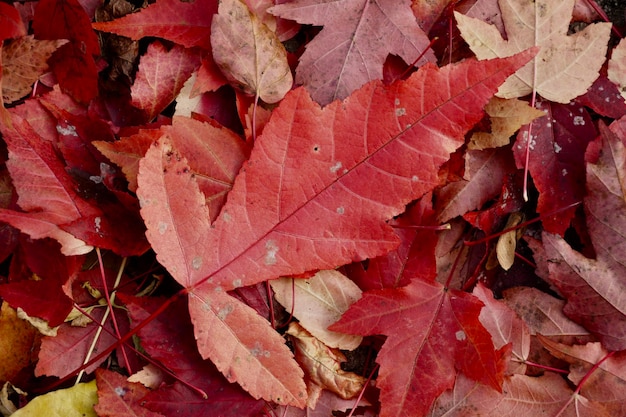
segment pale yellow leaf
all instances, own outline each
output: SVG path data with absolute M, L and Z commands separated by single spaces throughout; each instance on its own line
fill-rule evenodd
M 276 299 L 288 312 L 293 310 L 293 314 L 304 328 L 327 345 L 331 347 L 348 350 L 353 350 L 361 344 L 362 336 L 350 335 L 329 331 L 328 326 L 339 320 L 343 313 L 347 310 L 349 306 L 360 298 L 362 292 L 356 284 L 339 272 L 334 270 L 324 270 L 318 272 L 315 276 L 309 279 L 297 279 L 292 283 L 292 279 L 283 278 L 270 282 L 275 294 Z
M 275 34 L 250 11 L 244 3 L 239 0 L 221 0 L 217 14 L 213 18 L 211 30 L 211 43 L 214 60 L 229 81 L 240 88 L 246 93 L 257 96 L 267 103 L 274 103 L 280 101 L 291 88 L 293 83 L 291 71 L 287 61 L 286 50 Z
M 512 230 L 501 235 L 498 240 L 496 247 L 496 253 L 499 264 L 505 270 L 509 270 L 514 263 L 516 246 L 518 238 L 518 230 Z M 512 213 L 509 217 L 505 229 L 517 226 L 524 220 L 520 213 Z
M 608 69 L 607 73 L 609 80 L 610 80 L 617 85 L 622 96 L 626 99 L 626 40 L 622 39 L 619 43 L 613 50 L 611 58 L 608 63 Z
M 93 406 L 98 403 L 96 381 L 94 380 L 88 383 L 82 383 L 67 389 L 59 390 L 48 393 L 35 398 L 24 407 L 15 412 L 11 417 L 98 417 Z
M 543 97 L 549 100 L 561 103 L 567 103 L 577 96 L 584 94 L 599 75 L 599 71 L 605 59 L 611 27 L 611 23 L 596 23 L 573 35 L 567 35 L 575 0 L 539 0 L 535 1 L 521 0 L 500 0 L 499 3 L 508 39 L 504 40 L 496 27 L 455 12 L 455 16 L 462 36 L 479 59 L 489 59 L 497 57 L 507 57 L 534 46 L 541 46 L 540 50 L 533 60 L 519 70 L 500 87 L 497 96 L 505 98 L 513 98 L 528 95 L 534 90 Z
M 491 126 L 491 132 L 475 132 L 472 136 L 468 145 L 468 149 L 473 150 L 480 150 L 504 146 L 510 142 L 510 138 L 520 127 L 529 123 L 535 119 L 544 116 L 544 112 L 529 105 L 527 102 L 515 99 L 505 99 L 493 97 L 485 108 L 485 112 L 490 116 Z

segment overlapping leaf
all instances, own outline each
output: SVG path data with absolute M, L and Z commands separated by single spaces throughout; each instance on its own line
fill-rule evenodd
M 530 58 L 534 52 L 530 51 L 508 59 L 479 62 L 471 60 L 441 69 L 428 65 L 406 81 L 386 87 L 376 82 L 368 84 L 343 102 L 336 102 L 321 110 L 302 88 L 289 93 L 274 112 L 241 171 L 218 219 L 210 227 L 206 206 L 184 159 L 165 138 L 148 151 L 140 166 L 138 191 L 150 241 L 159 260 L 188 291 L 190 312 L 200 353 L 214 362 L 220 371 L 240 384 L 255 397 L 303 406 L 305 399 L 304 387 L 298 381 L 299 369 L 278 335 L 251 309 L 228 295 L 225 291 L 280 276 L 336 266 L 382 254 L 397 245 L 397 237 L 385 221 L 401 212 L 407 203 L 429 191 L 438 183 L 437 169 L 462 142 L 465 131 L 481 118 L 483 107 L 501 82 Z M 462 123 L 448 123 L 459 115 L 462 108 Z
M 547 278 L 568 300 L 563 312 L 599 337 L 605 347 L 611 350 L 626 350 L 626 284 L 623 279 L 626 263 L 625 253 L 626 241 L 626 195 L 624 187 L 626 176 L 626 154 L 622 140 L 605 127 L 600 138 L 591 144 L 587 152 L 587 188 L 588 194 L 585 200 L 588 227 L 597 255 L 597 259 L 590 259 L 575 251 L 560 237 L 544 233 L 543 242 L 548 259 L 543 268 L 549 272 Z
M 286 51 L 276 35 L 247 8 L 246 4 L 239 0 L 221 0 L 218 13 L 214 17 L 211 32 L 211 40 L 214 60 L 227 78 L 245 92 L 259 98 L 267 103 L 275 103 L 281 100 L 287 92 L 291 89 L 293 81 L 291 70 L 288 64 Z
M 585 92 L 599 75 L 599 71 L 605 58 L 611 27 L 610 23 L 598 23 L 589 25 L 583 30 L 571 36 L 567 35 L 575 0 L 565 0 L 557 2 L 546 0 L 531 2 L 523 0 L 500 0 L 499 3 L 508 39 L 504 40 L 496 27 L 476 19 L 467 17 L 457 12 L 455 14 L 461 34 L 479 59 L 490 59 L 496 57 L 506 57 L 532 46 L 542 46 L 535 59 L 519 70 L 500 87 L 498 95 L 504 98 L 522 97 L 535 91 L 546 99 L 560 103 L 566 103 Z
M 411 64 L 425 52 L 418 65 L 434 61 L 434 53 L 428 49 L 429 41 L 425 34 L 419 27 L 412 14 L 409 1 L 386 0 L 371 2 L 364 0 L 297 0 L 288 3 L 275 6 L 269 10 L 273 14 L 302 23 L 325 26 L 321 33 L 309 43 L 296 71 L 296 82 L 308 88 L 314 100 L 322 104 L 327 104 L 336 99 L 343 99 L 368 81 L 382 79 L 383 64 L 390 53 L 403 57 L 406 63 Z
M 113 21 L 94 23 L 93 28 L 97 30 L 110 32 L 125 36 L 135 40 L 150 36 L 166 39 L 186 47 L 197 46 L 210 51 L 210 27 L 213 14 L 217 12 L 217 0 L 198 0 L 191 2 L 185 2 L 178 0 L 159 0 L 137 13 L 130 14 Z
M 370 335 L 383 334 L 388 336 L 377 358 L 380 368 L 377 385 L 381 390 L 381 417 L 414 415 L 423 416 L 436 398 L 447 389 L 454 387 L 456 370 L 496 390 L 500 390 L 504 374 L 504 366 L 495 350 L 489 334 L 478 319 L 483 304 L 472 295 L 456 290 L 447 289 L 438 283 L 427 282 L 416 277 L 408 286 L 397 289 L 373 290 L 365 293 L 331 329 L 352 334 Z M 408 360 L 409 366 L 397 367 L 398 362 Z

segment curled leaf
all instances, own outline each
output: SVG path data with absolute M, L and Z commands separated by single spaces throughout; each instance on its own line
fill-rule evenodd
M 347 372 L 341 369 L 341 363 L 347 360 L 340 350 L 329 348 L 313 336 L 297 323 L 292 322 L 287 332 L 290 336 L 295 346 L 295 353 L 296 359 L 304 369 L 309 379 L 309 406 L 318 396 L 312 395 L 311 390 L 319 395 L 322 388 L 334 392 L 344 399 L 350 399 L 359 393 L 363 387 L 366 379 L 352 372 Z

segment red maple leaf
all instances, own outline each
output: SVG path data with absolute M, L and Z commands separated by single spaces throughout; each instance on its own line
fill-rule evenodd
M 384 222 L 403 211 L 406 204 L 438 185 L 437 170 L 463 142 L 464 133 L 482 117 L 482 108 L 503 80 L 535 53 L 531 51 L 511 58 L 481 62 L 471 60 L 441 69 L 428 64 L 407 80 L 387 87 L 376 81 L 364 86 L 344 102 L 336 102 L 321 110 L 302 88 L 289 93 L 274 112 L 238 177 L 217 220 L 210 225 L 207 208 L 185 160 L 165 137 L 149 150 L 140 165 L 138 195 L 142 203 L 142 213 L 148 229 L 147 235 L 160 261 L 189 294 L 189 308 L 201 356 L 211 359 L 230 380 L 238 382 L 255 397 L 302 406 L 306 400 L 300 370 L 280 336 L 251 309 L 228 295 L 225 291 L 284 275 L 297 274 L 316 269 L 326 269 L 385 253 L 398 245 L 394 230 Z M 463 115 L 461 123 L 447 123 L 459 115 L 460 108 Z
M 526 164 L 525 153 L 530 133 L 530 153 L 528 165 L 529 171 L 540 194 L 537 209 L 543 215 L 542 220 L 544 227 L 549 232 L 563 235 L 575 213 L 575 207 L 562 211 L 569 206 L 580 202 L 583 196 L 584 170 L 584 152 L 589 141 L 597 135 L 589 114 L 582 106 L 572 103 L 565 105 L 539 100 L 536 107 L 547 112 L 547 117 L 542 117 L 533 121 L 528 129 L 521 129 L 513 149 L 518 168 Z
M 373 290 L 365 293 L 330 329 L 335 331 L 366 336 L 380 334 L 389 336 L 376 358 L 380 368 L 377 384 L 381 391 L 381 417 L 398 416 L 420 416 L 425 415 L 433 401 L 444 391 L 453 387 L 457 369 L 471 378 L 497 390 L 501 389 L 506 363 L 500 360 L 489 335 L 478 319 L 483 304 L 475 297 L 465 292 L 449 289 L 438 283 L 425 281 L 416 276 L 408 286 L 396 289 Z M 398 363 L 407 363 L 411 366 L 398 366 Z

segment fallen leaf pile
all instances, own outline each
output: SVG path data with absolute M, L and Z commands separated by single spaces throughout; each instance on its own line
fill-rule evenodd
M 41 0 L 34 5 L 0 3 L 0 138 L 0 281 L 2 344 L 0 351 L 0 410 L 4 415 L 163 416 L 350 416 L 625 415 L 626 272 L 626 122 L 624 44 L 619 28 L 600 20 L 601 10 L 574 0 L 381 1 L 157 0 L 153 2 Z

